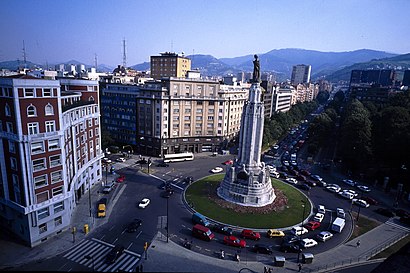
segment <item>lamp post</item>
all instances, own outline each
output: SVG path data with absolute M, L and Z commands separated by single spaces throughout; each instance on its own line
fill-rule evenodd
M 87 167 L 87 179 L 88 185 L 89 201 L 89 207 L 90 217 L 92 217 L 92 208 L 91 193 L 91 181 L 90 177 L 89 170 L 90 167 Z
M 166 227 L 167 235 L 167 244 L 169 241 L 169 200 L 168 202 L 169 198 L 165 198 L 167 199 L 167 212 L 166 210 L 167 216 L 167 223 Z
M 306 203 L 304 200 L 301 200 L 303 209 L 303 211 L 301 223 L 301 229 L 299 237 L 299 241 L 301 241 L 302 237 L 303 233 L 302 235 L 303 225 L 304 217 L 305 213 Z M 300 257 L 300 253 L 302 252 L 302 248 L 301 250 L 300 246 L 298 250 L 297 263 L 299 263 Z

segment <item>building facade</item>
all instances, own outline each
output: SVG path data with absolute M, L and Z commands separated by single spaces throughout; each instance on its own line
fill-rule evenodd
M 0 224 L 2 229 L 13 233 L 29 246 L 37 245 L 69 227 L 72 213 L 77 201 L 94 184 L 101 180 L 101 169 L 100 162 L 102 155 L 100 145 L 100 135 L 98 83 L 94 81 L 67 79 L 55 80 L 46 80 L 24 75 L 0 78 L 0 136 Z
M 108 85 L 102 92 L 103 125 L 108 129 L 115 140 L 121 143 L 134 146 L 134 150 L 140 153 L 153 156 L 188 151 L 195 153 L 209 151 L 217 151 L 222 142 L 234 138 L 239 132 L 241 115 L 250 84 L 236 85 L 224 85 L 217 81 L 197 78 L 182 78 L 170 77 L 155 81 L 148 81 L 140 85 Z M 121 132 L 116 136 L 115 131 Z
M 188 58 L 181 55 L 181 56 L 176 53 L 168 52 L 160 53 L 160 56 L 150 56 L 151 77 L 155 79 L 160 79 L 163 77 L 181 77 L 185 78 L 189 70 L 191 70 L 191 60 Z
M 301 65 L 297 65 L 293 66 L 291 78 L 291 83 L 295 85 L 298 84 L 304 83 L 308 83 L 310 82 L 311 70 L 311 65 L 309 65 L 299 64 Z

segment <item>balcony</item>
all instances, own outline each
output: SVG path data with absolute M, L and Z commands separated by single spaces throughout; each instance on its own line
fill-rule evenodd
M 92 105 L 97 103 L 94 101 L 78 101 L 76 102 L 68 105 L 64 105 L 62 108 L 62 111 L 65 112 L 74 108 L 87 105 Z

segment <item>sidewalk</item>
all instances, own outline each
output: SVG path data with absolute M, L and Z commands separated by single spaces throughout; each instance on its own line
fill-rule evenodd
M 38 262 L 55 256 L 69 249 L 80 242 L 96 229 L 95 208 L 95 204 L 102 196 L 99 192 L 101 189 L 101 184 L 99 183 L 93 186 L 91 190 L 92 210 L 92 217 L 90 217 L 89 197 L 88 192 L 80 199 L 72 214 L 71 224 L 59 234 L 49 239 L 45 242 L 32 248 L 16 243 L 9 238 L 7 234 L 1 233 L 0 238 L 0 270 L 10 270 L 24 264 L 32 262 Z M 90 232 L 86 235 L 83 230 L 84 224 L 88 224 Z M 109 174 L 108 176 L 108 181 L 114 179 L 115 175 Z M 72 231 L 72 227 L 76 227 L 77 231 L 73 237 Z M 114 192 L 112 198 L 115 198 L 116 192 Z M 117 193 L 118 194 L 119 189 L 116 187 Z M 108 221 L 106 218 L 102 221 Z

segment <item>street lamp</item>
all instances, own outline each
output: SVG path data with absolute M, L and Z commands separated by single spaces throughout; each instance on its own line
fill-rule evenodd
M 166 210 L 167 216 L 167 222 L 166 226 L 167 236 L 167 244 L 169 241 L 169 200 L 168 202 L 169 198 L 165 198 L 167 199 L 167 212 Z
M 302 237 L 303 233 L 302 235 L 303 225 L 304 217 L 305 213 L 306 203 L 304 200 L 301 200 L 303 209 L 302 219 L 301 224 L 301 228 L 299 237 L 299 241 L 301 241 Z M 302 251 L 302 250 L 299 245 L 298 253 L 297 262 L 298 264 L 300 259 L 300 254 Z

